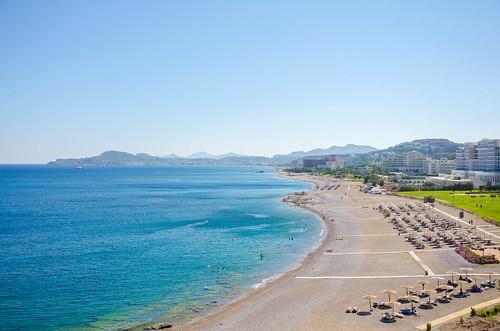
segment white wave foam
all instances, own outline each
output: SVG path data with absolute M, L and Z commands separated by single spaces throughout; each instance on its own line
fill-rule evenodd
M 305 228 L 300 228 L 296 229 L 293 229 L 287 232 L 290 233 L 303 233 L 307 231 L 307 229 Z
M 232 229 L 243 230 L 257 230 L 265 228 L 270 227 L 270 224 L 260 224 L 262 225 L 249 226 L 245 226 L 234 228 Z
M 262 287 L 275 280 L 283 276 L 284 275 L 283 273 L 279 273 L 279 274 L 274 275 L 270 277 L 264 279 L 259 283 L 252 285 L 253 290 L 254 289 L 257 289 Z
M 186 226 L 188 227 L 194 227 L 205 224 L 209 222 L 208 220 L 204 220 L 206 221 L 200 221 L 202 222 L 193 223 Z
M 261 219 L 264 218 L 268 218 L 271 216 L 263 214 L 258 214 L 248 213 L 245 215 L 251 216 L 255 218 Z

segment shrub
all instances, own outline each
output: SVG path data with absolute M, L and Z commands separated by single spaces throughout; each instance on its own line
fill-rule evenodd
M 465 259 L 470 262 L 472 263 L 479 264 L 497 264 L 500 262 L 494 257 L 496 256 L 488 256 L 490 255 L 483 256 L 479 255 L 472 251 L 469 247 L 465 246 L 461 246 L 455 249 L 455 251 Z
M 489 309 L 484 310 L 477 312 L 475 310 L 475 314 L 478 316 L 483 317 L 491 317 L 496 316 L 499 312 L 500 314 L 500 305 L 498 305 Z M 472 310 L 471 312 L 471 316 L 473 316 L 472 314 Z M 472 309 L 476 310 L 473 308 L 472 308 Z

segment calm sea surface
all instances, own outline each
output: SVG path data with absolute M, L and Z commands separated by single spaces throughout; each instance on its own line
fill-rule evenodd
M 164 321 L 175 322 L 204 313 L 254 288 L 265 279 L 292 267 L 319 241 L 322 225 L 316 217 L 300 209 L 290 207 L 279 201 L 286 193 L 308 189 L 309 184 L 276 178 L 271 168 L 236 167 L 100 168 L 60 168 L 44 166 L 0 166 L 0 329 L 44 330 L 113 330 L 147 321 Z

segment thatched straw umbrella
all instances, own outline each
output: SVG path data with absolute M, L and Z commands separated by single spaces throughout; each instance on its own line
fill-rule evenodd
M 400 306 L 401 304 L 401 303 L 393 301 L 391 301 L 390 303 L 389 301 L 389 306 L 393 307 L 392 308 L 392 314 L 394 317 L 395 311 L 395 306 Z
M 451 275 L 451 283 L 454 283 L 454 275 L 458 274 L 457 272 L 453 271 L 447 271 L 446 273 Z
M 492 284 L 492 275 L 495 273 L 491 271 L 486 271 L 485 273 L 489 275 L 489 283 Z
M 468 272 L 470 271 L 473 271 L 473 269 L 468 267 L 464 267 L 460 268 L 460 270 L 465 271 L 465 277 L 467 280 L 468 276 Z
M 442 297 L 447 298 L 447 291 L 455 289 L 451 286 L 447 285 L 440 285 L 442 286 L 438 287 L 444 291 L 444 296 Z
M 396 291 L 391 289 L 388 289 L 384 290 L 381 292 L 387 295 L 388 295 L 388 301 L 391 302 L 391 294 L 395 294 L 398 292 Z
M 438 293 L 434 290 L 430 290 L 429 289 L 421 291 L 426 294 L 428 294 L 428 302 L 430 305 L 431 299 L 431 294 L 433 294 Z
M 437 285 L 436 288 L 439 288 L 440 284 L 440 280 L 445 280 L 445 278 L 443 277 L 437 276 L 433 276 L 432 279 L 435 279 L 437 281 Z
M 408 296 L 403 297 L 409 301 L 411 306 L 411 310 L 414 310 L 414 307 L 413 302 L 418 303 L 420 298 L 417 296 L 408 295 Z
M 467 282 L 462 280 L 457 280 L 458 285 L 459 283 L 460 289 L 460 294 L 464 293 L 463 292 L 463 285 L 466 284 L 467 284 Z
M 372 300 L 378 298 L 374 295 L 368 294 L 362 297 L 363 299 L 367 299 L 369 303 L 369 311 L 373 311 L 371 302 Z
M 406 293 L 406 296 L 410 295 L 409 294 L 409 290 L 411 289 L 413 289 L 416 288 L 412 285 L 402 285 L 399 287 L 405 289 Z
M 419 280 L 415 283 L 422 285 L 422 291 L 426 290 L 425 289 L 425 285 L 429 285 L 430 283 L 429 281 L 425 280 Z

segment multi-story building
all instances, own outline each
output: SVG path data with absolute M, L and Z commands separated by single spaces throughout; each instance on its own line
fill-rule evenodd
M 302 160 L 302 167 L 306 169 L 334 169 L 343 166 L 342 159 L 335 155 L 328 155 L 324 156 L 316 156 L 304 157 Z
M 457 157 L 456 170 L 452 171 L 455 177 L 467 179 L 472 179 L 474 187 L 487 186 L 489 185 L 494 186 L 500 185 L 500 139 L 483 139 L 482 141 L 466 143 L 463 146 L 458 148 L 456 153 Z
M 401 172 L 407 175 L 445 174 L 451 174 L 455 166 L 455 161 L 444 158 L 438 159 L 432 159 L 417 151 L 411 151 L 407 153 L 389 156 L 383 159 L 380 166 L 391 171 Z
M 466 143 L 462 146 L 457 148 L 456 157 L 456 170 L 472 170 L 475 166 L 474 160 L 477 159 L 478 155 L 477 147 L 477 143 Z
M 427 174 L 433 175 L 440 174 L 451 174 L 452 172 L 455 168 L 456 164 L 455 160 L 449 160 L 445 158 L 437 159 L 430 159 L 430 158 L 427 160 L 428 164 L 428 169 Z
M 484 139 L 478 142 L 477 149 L 477 157 L 476 170 L 481 171 L 489 172 L 500 171 L 500 139 Z
M 385 168 L 391 171 L 401 172 L 405 174 L 414 175 L 422 175 L 427 173 L 428 167 L 426 161 L 426 157 L 421 153 L 414 151 L 403 154 L 399 154 L 388 156 L 383 159 L 381 163 L 381 167 Z

